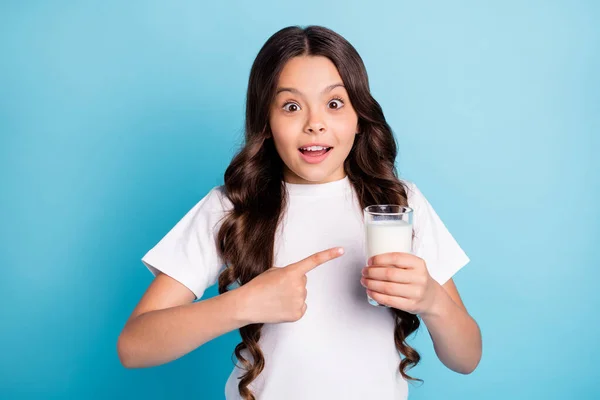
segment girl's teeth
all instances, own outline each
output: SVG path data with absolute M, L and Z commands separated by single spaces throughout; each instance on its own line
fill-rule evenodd
M 325 148 L 327 147 L 317 146 L 309 146 L 311 147 L 306 147 L 302 148 L 302 150 L 313 151 L 319 151 L 327 149 Z

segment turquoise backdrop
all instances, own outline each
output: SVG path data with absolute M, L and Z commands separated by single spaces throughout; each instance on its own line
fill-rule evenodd
M 473 261 L 454 278 L 468 308 L 482 328 L 484 345 L 483 361 L 473 375 L 461 376 L 446 369 L 435 356 L 427 333 L 422 329 L 411 342 L 424 356 L 414 373 L 425 380 L 425 385 L 411 387 L 411 399 L 600 399 L 600 317 L 599 194 L 600 72 L 600 3 L 596 1 L 391 1 L 303 2 L 261 1 L 56 1 L 3 1 L 0 5 L 0 235 L 1 242 L 0 399 L 43 399 L 165 398 L 220 399 L 232 366 L 231 355 L 239 335 L 234 331 L 165 366 L 141 370 L 124 370 L 117 357 L 116 341 L 125 321 L 152 278 L 139 259 L 212 187 L 221 184 L 224 170 L 241 142 L 246 84 L 252 60 L 266 39 L 283 26 L 319 24 L 336 30 L 354 44 L 367 65 L 373 92 L 399 140 L 399 173 L 417 183 Z M 213 286 L 205 296 L 217 294 Z

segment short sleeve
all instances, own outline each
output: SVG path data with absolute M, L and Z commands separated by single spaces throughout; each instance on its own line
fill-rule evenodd
M 425 261 L 432 278 L 442 285 L 455 275 L 459 270 L 467 264 L 470 260 L 446 227 L 431 205 L 415 184 L 411 182 L 406 182 L 408 189 L 408 201 L 409 207 L 413 208 L 413 229 L 414 233 L 413 246 L 413 253 Z
M 205 290 L 216 282 L 224 264 L 218 254 L 217 235 L 223 218 L 231 207 L 231 203 L 225 195 L 222 187 L 215 187 L 178 221 L 170 231 L 153 247 L 142 257 L 142 262 L 155 277 L 160 271 L 181 283 L 193 292 L 197 299 L 201 298 Z

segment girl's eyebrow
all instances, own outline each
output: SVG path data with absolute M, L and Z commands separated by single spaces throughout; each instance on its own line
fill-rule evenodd
M 302 92 L 294 88 L 282 87 L 281 87 L 276 90 L 276 95 L 277 95 L 282 92 L 287 91 L 298 95 L 303 96 Z M 326 87 L 322 92 L 321 94 L 325 94 L 325 93 L 330 91 L 337 87 L 343 87 L 345 86 L 341 83 L 336 83 Z

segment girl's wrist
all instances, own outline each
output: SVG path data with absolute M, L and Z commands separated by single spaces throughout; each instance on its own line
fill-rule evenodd
M 437 318 L 442 316 L 446 314 L 446 311 L 451 304 L 452 300 L 440 284 L 434 281 L 432 291 L 432 300 L 428 309 L 421 313 L 421 317 L 425 319 Z
M 230 296 L 232 301 L 232 315 L 238 325 L 243 326 L 256 323 L 253 313 L 253 308 L 250 301 L 251 295 L 249 288 L 242 286 L 226 293 L 225 294 Z

